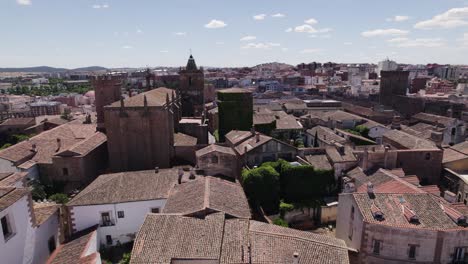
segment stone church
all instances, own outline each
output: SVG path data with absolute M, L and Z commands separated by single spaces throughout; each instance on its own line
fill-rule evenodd
M 179 73 L 179 90 L 181 95 L 182 105 L 182 117 L 199 117 L 202 115 L 204 108 L 204 74 L 202 68 L 198 68 L 192 55 L 190 55 L 189 59 L 185 68 L 182 68 Z

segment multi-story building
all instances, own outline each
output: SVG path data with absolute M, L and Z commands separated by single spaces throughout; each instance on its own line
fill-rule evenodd
M 393 106 L 393 101 L 396 96 L 404 96 L 407 94 L 408 80 L 408 76 L 409 72 L 405 71 L 381 71 L 380 94 L 380 104 L 387 106 Z
M 398 69 L 398 64 L 394 61 L 392 61 L 388 59 L 385 60 L 378 63 L 378 68 L 377 72 L 380 76 L 382 71 L 394 71 Z
M 109 158 L 111 170 L 115 172 L 122 171 L 130 171 L 151 169 L 157 166 L 161 168 L 165 168 L 170 167 L 171 161 L 174 156 L 174 126 L 178 123 L 180 114 L 179 97 L 176 98 L 175 91 L 170 89 L 161 87 L 115 102 L 110 105 L 104 107 L 104 112 L 105 116 L 104 120 L 108 142 Z
M 365 192 L 340 194 L 339 198 L 336 237 L 344 240 L 348 247 L 355 252 L 358 263 L 466 263 L 468 256 L 467 248 L 468 234 L 464 213 L 468 208 L 464 205 L 451 205 L 440 198 L 429 193 L 411 192 L 399 193 L 389 189 L 389 193 L 374 192 L 372 184 L 368 184 Z
M 223 142 L 226 134 L 233 130 L 250 130 L 253 124 L 253 103 L 252 94 L 249 90 L 238 88 L 228 88 L 230 89 L 218 90 L 218 101 L 217 101 L 219 116 L 219 138 L 221 142 Z
M 48 101 L 38 101 L 40 102 L 35 102 L 30 104 L 30 109 L 32 116 L 37 117 L 37 116 L 48 115 L 59 115 L 61 111 L 60 112 L 60 107 L 61 103 L 60 102 Z

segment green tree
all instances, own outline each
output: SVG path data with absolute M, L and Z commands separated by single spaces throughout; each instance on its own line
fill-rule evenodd
M 59 204 L 64 204 L 68 202 L 69 200 L 68 196 L 65 194 L 61 193 L 57 193 L 50 196 L 49 199 Z
M 261 166 L 261 167 L 249 170 L 244 170 L 242 174 L 242 180 L 245 191 L 251 202 L 262 207 L 266 212 L 271 213 L 276 213 L 278 209 L 279 201 L 279 174 L 273 167 L 269 166 Z
M 119 262 L 119 264 L 128 264 L 130 263 L 131 253 L 127 252 L 128 253 L 124 253 L 122 258 Z
M 37 181 L 33 181 L 31 184 L 32 189 L 31 190 L 32 199 L 35 200 L 41 200 L 45 199 L 47 195 L 45 191 L 45 187 Z
M 273 220 L 273 224 L 284 227 L 288 227 L 288 224 L 284 219 L 280 218 L 276 218 Z

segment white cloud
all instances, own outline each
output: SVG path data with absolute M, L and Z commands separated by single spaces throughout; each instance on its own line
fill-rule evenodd
M 177 32 L 173 33 L 175 36 L 185 36 L 188 34 L 185 32 Z
M 226 43 L 222 41 L 218 41 L 214 44 L 219 45 L 223 45 Z
M 361 35 L 364 37 L 369 37 L 388 36 L 398 36 L 405 35 L 409 33 L 409 31 L 397 29 L 374 29 L 376 30 L 371 30 L 362 32 Z
M 304 21 L 304 23 L 311 25 L 317 24 L 318 22 L 316 19 L 312 18 L 309 19 Z
M 129 45 L 124 45 L 126 46 L 122 46 L 122 49 L 133 49 L 133 47 Z
M 313 53 L 317 53 L 321 51 L 320 49 L 310 48 L 312 49 L 304 49 L 301 51 L 300 52 L 300 53 L 305 54 Z
M 409 16 L 401 15 L 397 15 L 391 18 L 387 18 L 386 20 L 390 22 L 401 22 L 409 20 L 410 18 Z
M 16 0 L 17 4 L 22 5 L 30 5 L 32 4 L 31 0 Z
M 435 16 L 431 19 L 418 22 L 414 26 L 414 28 L 421 29 L 445 28 L 453 28 L 468 25 L 468 7 L 463 7 L 461 8 L 453 8 L 441 14 Z
M 408 38 L 400 37 L 396 37 L 398 38 L 394 38 L 387 40 L 387 42 L 392 43 L 398 43 L 408 41 Z
M 106 4 L 98 4 L 92 5 L 92 8 L 97 9 L 105 9 L 110 7 L 109 4 L 105 3 Z
M 214 19 L 209 22 L 209 23 L 205 25 L 205 28 L 214 29 L 226 27 L 228 25 L 223 21 Z
M 160 53 L 168 53 L 170 51 L 166 50 L 160 50 Z
M 274 47 L 277 47 L 282 46 L 278 43 L 270 43 L 272 42 L 266 43 L 255 43 L 251 42 L 241 47 L 241 48 L 246 49 L 270 49 Z
M 330 28 L 321 28 L 323 29 L 318 29 L 318 31 L 316 32 L 321 33 L 327 33 L 332 31 L 334 29 Z
M 319 32 L 313 27 L 309 25 L 305 24 L 304 25 L 296 26 L 294 29 L 295 32 L 302 33 L 315 33 Z
M 345 42 L 342 44 L 347 45 L 353 45 L 353 43 L 351 42 Z
M 414 39 L 402 38 L 394 38 L 387 41 L 391 43 L 396 47 L 401 47 L 405 48 L 410 47 L 427 47 L 425 48 L 438 47 L 445 46 L 445 42 L 443 39 L 439 38 L 418 38 Z
M 293 28 L 289 27 L 291 28 L 288 28 L 284 31 L 288 33 L 293 31 Z
M 143 34 L 143 31 L 141 29 L 137 28 L 136 33 L 139 34 Z
M 240 39 L 240 41 L 251 41 L 256 39 L 256 36 L 254 36 L 248 35 L 250 36 L 245 36 Z
M 458 41 L 460 41 L 462 46 L 467 47 L 468 47 L 468 33 L 464 33 L 462 37 L 463 38 L 458 39 Z
M 266 14 L 257 14 L 259 15 L 254 15 L 253 18 L 255 20 L 264 20 L 266 16 Z
M 280 13 L 276 13 L 276 14 L 271 15 L 272 17 L 277 18 L 281 18 L 285 17 L 285 14 Z
M 286 48 L 283 48 L 281 50 L 284 52 L 286 52 L 290 49 Z

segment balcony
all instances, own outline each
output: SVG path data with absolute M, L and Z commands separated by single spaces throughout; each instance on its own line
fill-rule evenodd
M 115 226 L 115 222 L 113 220 L 110 220 L 106 221 L 101 221 L 99 225 L 100 227 L 104 227 Z

